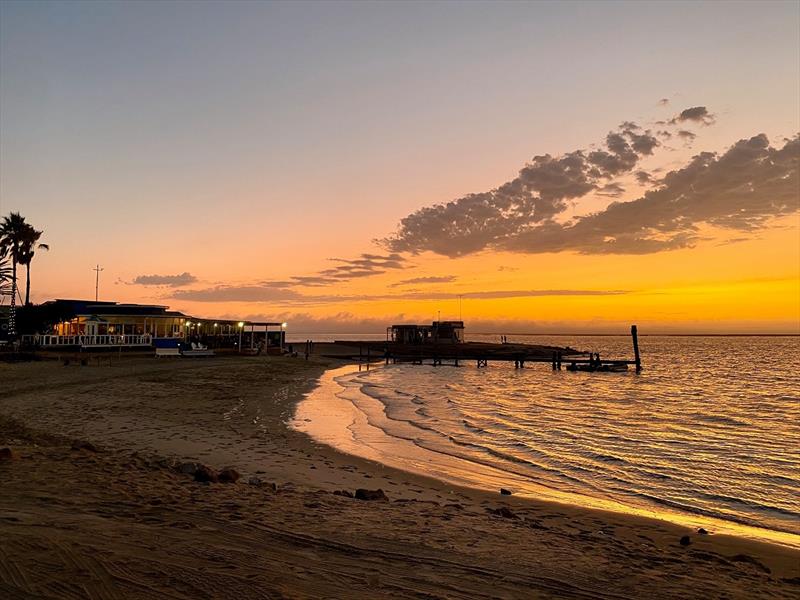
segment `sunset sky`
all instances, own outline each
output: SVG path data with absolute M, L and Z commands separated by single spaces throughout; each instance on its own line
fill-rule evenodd
M 40 230 L 52 250 L 38 254 L 32 266 L 32 299 L 94 298 L 94 265 L 101 264 L 101 299 L 165 304 L 197 316 L 285 319 L 293 331 L 379 331 L 390 322 L 463 317 L 472 331 L 623 332 L 633 322 L 644 332 L 800 332 L 800 6 L 797 2 L 621 3 L 84 3 L 0 2 L 0 216 L 18 210 Z

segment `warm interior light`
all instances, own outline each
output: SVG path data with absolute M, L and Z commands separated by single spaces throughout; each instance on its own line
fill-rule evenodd
M 243 322 L 239 322 L 238 325 L 240 328 L 244 326 L 244 323 Z

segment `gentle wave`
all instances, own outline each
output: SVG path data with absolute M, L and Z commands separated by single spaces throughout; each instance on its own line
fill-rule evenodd
M 503 472 L 533 484 L 642 509 L 666 507 L 674 511 L 800 535 L 800 378 L 800 338 L 643 338 L 644 373 L 603 374 L 555 372 L 541 368 L 514 370 L 500 363 L 485 369 L 397 365 L 339 378 L 341 385 L 360 393 L 371 402 L 351 398 L 371 426 L 380 429 L 385 436 L 409 441 L 429 453 L 430 469 L 436 470 L 436 456 L 455 458 Z M 537 336 L 532 343 L 558 343 L 618 356 L 629 354 L 627 338 L 543 339 Z

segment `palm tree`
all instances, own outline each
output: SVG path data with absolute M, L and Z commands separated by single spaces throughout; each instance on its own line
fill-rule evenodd
M 0 222 L 0 247 L 4 248 L 5 253 L 10 255 L 12 265 L 11 274 L 11 297 L 9 327 L 9 333 L 13 339 L 15 334 L 16 298 L 18 294 L 17 283 L 17 266 L 23 253 L 23 247 L 25 236 L 28 235 L 27 230 L 29 226 L 20 214 L 12 212 Z
M 36 230 L 34 227 L 26 223 L 18 264 L 26 266 L 26 282 L 25 305 L 30 305 L 30 266 L 37 249 L 49 250 L 49 245 L 42 243 L 38 243 L 43 231 Z
M 2 304 L 2 297 L 11 294 L 11 268 L 7 250 L 4 246 L 0 245 L 0 304 Z

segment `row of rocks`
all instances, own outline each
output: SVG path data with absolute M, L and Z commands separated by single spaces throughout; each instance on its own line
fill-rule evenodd
M 389 500 L 385 493 L 382 489 L 372 490 L 360 488 L 353 493 L 347 490 L 337 490 L 333 492 L 334 495 L 366 501 L 379 501 L 388 502 Z
M 685 535 L 680 538 L 679 543 L 682 546 L 686 546 L 691 545 L 692 541 L 690 535 Z M 696 531 L 700 535 L 708 535 L 708 531 L 701 527 Z
M 209 466 L 198 463 L 190 462 L 183 462 L 174 466 L 175 470 L 179 473 L 192 476 L 195 481 L 203 483 L 236 483 L 241 477 L 240 473 L 231 467 L 227 467 L 218 471 Z

